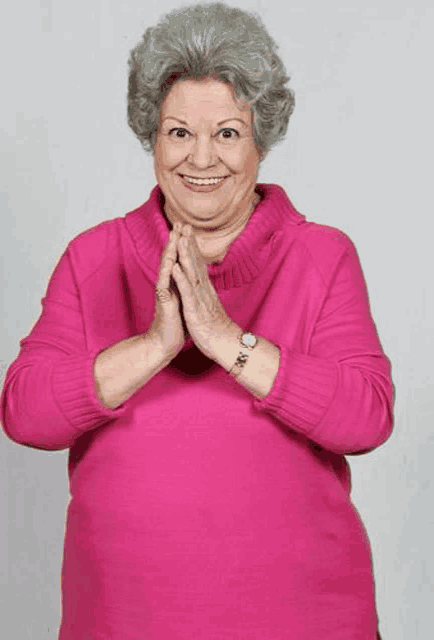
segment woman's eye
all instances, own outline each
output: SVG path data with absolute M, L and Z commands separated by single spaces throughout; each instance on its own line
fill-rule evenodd
M 172 132 L 176 132 L 178 133 L 174 136 L 177 138 L 180 138 L 182 139 L 186 136 L 179 136 L 178 134 L 179 132 L 184 133 L 188 133 L 188 131 L 186 129 L 182 128 L 174 128 L 169 131 L 169 136 L 171 136 Z M 173 135 L 172 137 L 174 137 Z
M 226 134 L 228 133 L 233 134 L 231 133 L 236 134 L 235 136 L 233 135 L 228 136 L 226 135 L 223 136 L 224 138 L 230 140 L 236 138 L 234 137 L 239 137 L 239 133 L 234 129 L 228 128 L 230 129 L 224 129 L 219 133 Z
M 226 128 L 219 131 L 217 135 L 221 135 L 222 138 L 226 140 L 232 140 L 239 136 L 239 132 L 234 129 L 230 128 Z M 185 128 L 174 128 L 169 131 L 168 135 L 173 138 L 184 140 L 189 133 Z

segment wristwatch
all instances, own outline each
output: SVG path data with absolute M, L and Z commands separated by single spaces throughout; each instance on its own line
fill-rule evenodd
M 245 365 L 248 359 L 250 352 L 256 345 L 258 343 L 258 339 L 251 333 L 247 332 L 242 332 L 244 333 L 239 334 L 238 338 L 242 348 L 240 350 L 239 354 L 235 363 L 228 373 L 234 377 L 238 376 L 241 371 Z

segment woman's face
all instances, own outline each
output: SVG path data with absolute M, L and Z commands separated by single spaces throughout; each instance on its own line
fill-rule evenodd
M 231 85 L 211 79 L 197 81 L 188 79 L 178 81 L 169 92 L 162 105 L 160 115 L 160 125 L 154 149 L 154 170 L 157 181 L 164 194 L 166 214 L 173 224 L 177 219 L 198 229 L 223 229 L 231 226 L 250 208 L 254 197 L 260 156 L 254 143 L 252 129 L 252 114 L 249 105 L 237 105 L 233 98 Z M 195 178 L 225 178 L 211 188 L 189 185 L 183 176 Z

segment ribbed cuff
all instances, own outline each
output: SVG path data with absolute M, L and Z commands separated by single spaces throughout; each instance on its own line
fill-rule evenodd
M 338 380 L 338 365 L 327 360 L 314 357 L 291 350 L 284 346 L 277 345 L 280 350 L 279 369 L 270 392 L 263 399 L 253 399 L 253 405 L 259 410 L 269 412 L 285 424 L 309 436 L 328 410 L 336 391 Z
M 126 405 L 121 405 L 115 409 L 106 409 L 100 402 L 97 396 L 94 381 L 94 375 L 93 371 L 94 361 L 102 349 L 96 349 L 91 352 L 84 353 L 77 356 L 68 357 L 57 363 L 53 371 L 52 381 L 54 397 L 60 409 L 66 418 L 77 431 L 83 432 L 101 426 L 109 421 L 123 416 L 127 410 Z

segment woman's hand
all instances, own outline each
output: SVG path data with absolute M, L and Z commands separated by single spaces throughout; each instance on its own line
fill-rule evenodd
M 180 223 L 176 223 L 169 236 L 169 241 L 163 252 L 160 267 L 159 276 L 156 287 L 156 302 L 153 322 L 147 334 L 158 341 L 167 357 L 170 361 L 179 353 L 184 345 L 186 338 L 180 311 L 180 301 L 177 294 L 170 286 L 170 281 L 172 269 L 177 259 L 177 247 L 182 226 Z
M 172 273 L 182 299 L 182 312 L 189 333 L 196 346 L 208 357 L 213 358 L 215 344 L 219 337 L 224 337 L 232 333 L 238 333 L 238 328 L 227 315 L 219 300 L 215 290 L 209 279 L 205 260 L 201 254 L 192 229 L 191 225 L 183 225 L 178 244 L 178 262 L 173 264 Z

